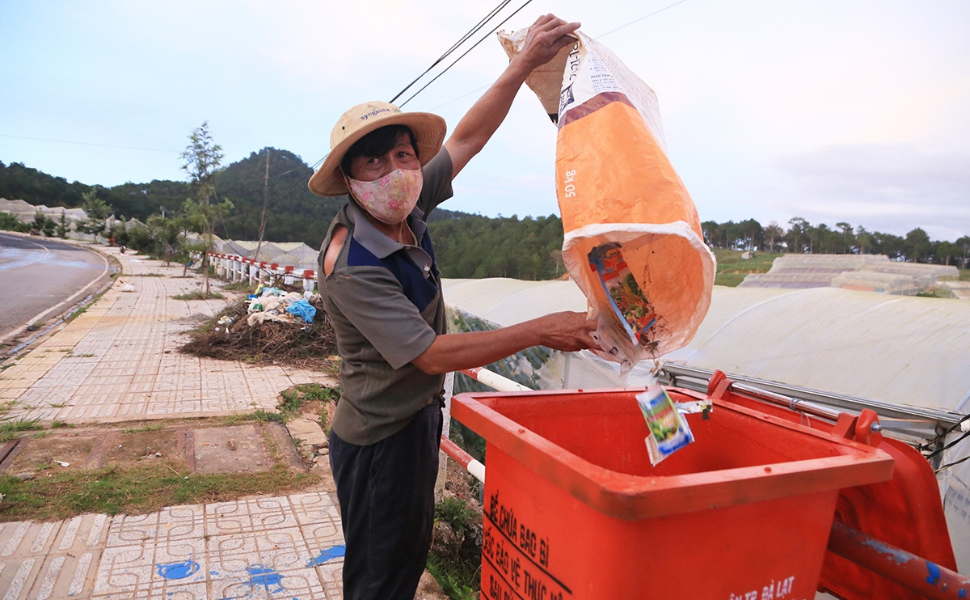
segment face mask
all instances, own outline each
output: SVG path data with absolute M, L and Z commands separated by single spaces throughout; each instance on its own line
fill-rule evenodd
M 393 225 L 403 222 L 416 205 L 422 188 L 423 178 L 421 170 L 402 170 L 398 169 L 376 180 L 367 182 L 346 178 L 350 192 L 357 201 L 371 216 L 384 223 Z

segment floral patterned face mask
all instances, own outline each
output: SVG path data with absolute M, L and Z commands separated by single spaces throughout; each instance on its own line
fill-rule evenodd
M 384 223 L 392 225 L 400 223 L 411 213 L 419 198 L 423 183 L 422 170 L 404 170 L 398 169 L 374 181 L 364 182 L 345 177 L 350 191 L 357 201 L 371 216 Z

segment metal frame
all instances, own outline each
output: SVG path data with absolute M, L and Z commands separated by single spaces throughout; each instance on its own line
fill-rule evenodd
M 938 440 L 941 434 L 958 423 L 963 415 L 945 410 L 893 405 L 883 402 L 841 394 L 827 392 L 740 375 L 731 374 L 727 377 L 735 382 L 730 389 L 742 395 L 780 405 L 821 418 L 834 421 L 840 411 L 858 415 L 863 409 L 871 409 L 879 415 L 882 430 L 906 442 L 915 445 L 921 442 Z M 685 365 L 668 363 L 663 365 L 657 375 L 662 384 L 706 392 L 714 371 Z

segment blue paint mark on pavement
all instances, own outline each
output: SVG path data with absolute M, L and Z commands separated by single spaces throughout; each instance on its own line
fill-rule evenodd
M 262 586 L 271 594 L 278 591 L 283 591 L 282 583 L 283 575 L 271 568 L 260 565 L 247 567 L 247 571 L 250 575 L 250 581 L 248 583 L 251 587 Z M 275 589 L 270 589 L 272 585 Z
M 308 562 L 307 567 L 314 567 L 336 558 L 345 557 L 345 545 L 338 545 L 321 551 L 319 555 Z
M 967 598 L 967 591 L 964 589 L 960 589 L 958 593 L 958 597 L 961 598 Z
M 926 581 L 931 585 L 936 585 L 940 581 L 941 577 L 941 572 L 938 566 L 931 562 L 926 561 L 926 565 L 929 573 L 929 576 Z
M 199 564 L 191 560 L 186 560 L 188 561 L 156 565 L 158 575 L 167 579 L 184 579 L 198 572 L 199 568 Z

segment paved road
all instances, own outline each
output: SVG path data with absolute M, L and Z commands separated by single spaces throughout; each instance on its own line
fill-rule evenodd
M 49 310 L 56 307 L 55 314 L 95 289 L 94 281 L 111 270 L 106 259 L 94 251 L 39 237 L 26 237 L 0 233 L 0 342 L 7 335 L 30 322 Z

